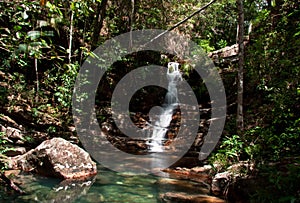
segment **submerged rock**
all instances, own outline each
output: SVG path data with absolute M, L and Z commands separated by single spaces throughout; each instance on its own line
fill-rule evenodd
M 24 171 L 32 171 L 42 175 L 56 177 L 64 179 L 82 178 L 94 175 L 97 173 L 96 164 L 97 163 L 93 162 L 89 154 L 79 147 L 61 138 L 53 138 L 53 139 L 44 141 L 37 147 L 20 156 L 12 157 L 9 162 L 9 167 L 13 169 L 20 169 Z
M 6 194 L 10 194 L 5 197 L 1 196 L 1 202 L 32 202 L 55 203 L 69 203 L 77 201 L 81 198 L 89 193 L 90 188 L 94 183 L 96 179 L 96 176 L 89 177 L 80 179 L 68 179 L 62 180 L 50 177 L 44 177 L 34 174 L 15 170 L 11 170 L 4 173 L 17 185 L 25 192 L 25 195 L 15 195 L 8 191 Z M 4 193 L 1 193 L 2 188 L 0 188 L 0 194 L 2 195 Z
M 197 182 L 185 180 L 180 180 L 168 178 L 161 178 L 155 183 L 158 187 L 157 188 L 160 192 L 167 191 L 171 188 L 174 188 L 174 192 L 184 191 L 188 191 L 190 195 L 191 194 L 199 194 L 206 195 L 210 194 L 210 186 L 204 183 Z
M 222 199 L 216 197 L 205 195 L 192 195 L 185 193 L 180 193 L 170 192 L 166 192 L 168 193 L 161 194 L 159 197 L 160 202 L 167 203 L 177 202 L 188 203 L 224 203 L 226 202 Z

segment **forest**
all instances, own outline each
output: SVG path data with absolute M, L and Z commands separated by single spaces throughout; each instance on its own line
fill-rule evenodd
M 133 0 L 24 0 L 1 0 L 0 5 L 0 195 L 0 199 L 9 202 L 32 202 L 35 198 L 26 195 L 37 193 L 35 200 L 46 201 L 40 193 L 26 188 L 28 171 L 31 177 L 30 184 L 39 178 L 30 173 L 40 172 L 38 167 L 26 168 L 17 164 L 13 168 L 10 161 L 17 157 L 21 157 L 41 144 L 54 138 L 60 138 L 90 152 L 88 143 L 79 135 L 74 103 L 74 92 L 77 77 L 84 64 L 91 60 L 102 59 L 95 50 L 106 42 L 126 33 L 132 38 L 134 32 L 144 30 L 164 30 L 191 41 L 202 49 L 200 55 L 209 59 L 220 77 L 225 90 L 226 102 L 224 124 L 220 137 L 209 156 L 199 161 L 199 153 L 214 119 L 212 110 L 214 103 L 205 79 L 200 76 L 191 61 L 174 52 L 168 53 L 150 50 L 133 52 L 117 59 L 106 70 L 95 91 L 94 106 L 98 123 L 107 140 L 115 147 L 127 153 L 142 156 L 152 155 L 146 141 L 132 138 L 121 130 L 114 121 L 115 117 L 122 120 L 128 117 L 141 130 L 151 123 L 150 114 L 153 106 L 163 106 L 166 89 L 154 85 L 141 88 L 131 97 L 128 115 L 121 115 L 114 116 L 112 111 L 114 91 L 125 76 L 140 67 L 152 65 L 166 67 L 173 62 L 178 63 L 182 80 L 186 81 L 196 98 L 200 116 L 194 141 L 181 159 L 163 170 L 189 182 L 181 183 L 180 187 L 191 184 L 192 193 L 185 192 L 188 197 L 166 189 L 173 182 L 169 180 L 158 180 L 158 185 L 142 185 L 151 188 L 159 187 L 157 194 L 147 188 L 147 196 L 140 195 L 138 200 L 114 199 L 116 194 L 103 187 L 107 183 L 97 176 L 94 184 L 103 189 L 103 196 L 71 200 L 67 202 L 225 202 L 300 202 L 300 17 L 300 2 L 284 0 Z M 176 108 L 172 111 L 168 129 L 163 138 L 162 147 L 171 150 L 169 146 L 181 130 L 190 128 L 179 125 L 184 122 L 184 110 Z M 106 175 L 112 179 L 105 180 L 116 187 L 125 184 L 133 190 L 137 187 L 130 176 L 118 176 L 115 181 L 112 175 Z M 209 184 L 207 195 L 219 199 L 205 200 L 196 191 L 195 182 Z M 199 168 L 204 168 L 210 166 L 208 174 L 209 178 L 197 182 L 203 175 Z M 97 163 L 98 174 L 111 174 L 101 167 L 101 163 Z M 187 172 L 191 174 L 196 173 L 197 181 L 190 175 L 182 176 Z M 153 180 L 147 176 L 142 183 Z M 146 38 L 144 42 L 151 43 L 151 38 Z M 162 77 L 154 72 L 153 78 Z M 130 39 L 131 46 L 135 39 Z M 218 187 L 212 184 L 217 181 Z

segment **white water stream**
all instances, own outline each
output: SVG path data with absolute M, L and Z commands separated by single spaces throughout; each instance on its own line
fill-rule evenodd
M 150 147 L 150 152 L 163 152 L 163 142 L 164 138 L 169 126 L 172 119 L 173 114 L 178 105 L 178 101 L 177 86 L 178 82 L 182 80 L 182 76 L 178 68 L 179 63 L 173 62 L 169 62 L 168 65 L 167 75 L 168 83 L 168 91 L 165 97 L 165 101 L 162 107 L 153 107 L 149 113 L 150 118 L 150 122 L 151 122 L 153 127 L 153 131 L 152 135 L 147 143 Z

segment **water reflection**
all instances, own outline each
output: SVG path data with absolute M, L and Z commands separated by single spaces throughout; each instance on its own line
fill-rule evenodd
M 25 190 L 27 194 L 22 196 L 12 195 L 7 195 L 2 189 L 0 193 L 1 199 L 5 202 L 16 202 L 20 203 L 31 202 L 43 202 L 50 203 L 62 202 L 67 203 L 71 202 L 80 203 L 109 202 L 118 202 L 123 203 L 127 202 L 134 203 L 134 202 L 141 203 L 154 203 L 159 202 L 159 197 L 163 194 L 170 192 L 183 192 L 189 194 L 209 194 L 209 189 L 201 187 L 201 184 L 184 180 L 177 180 L 159 177 L 152 175 L 135 175 L 127 173 L 116 173 L 100 166 L 98 167 L 99 175 L 89 179 L 72 181 L 68 180 L 61 181 L 57 179 L 42 177 L 29 174 L 21 174 L 16 180 L 16 182 L 20 183 L 20 187 Z

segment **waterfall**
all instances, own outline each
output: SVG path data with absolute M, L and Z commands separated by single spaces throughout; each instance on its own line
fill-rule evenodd
M 170 124 L 174 110 L 178 107 L 178 101 L 177 86 L 178 82 L 182 80 L 181 74 L 178 68 L 179 63 L 173 62 L 169 62 L 168 65 L 167 73 L 168 85 L 168 89 L 163 106 L 164 107 L 153 107 L 149 113 L 150 120 L 153 127 L 153 131 L 152 135 L 147 143 L 150 147 L 150 152 L 163 152 L 163 141 L 166 133 Z

